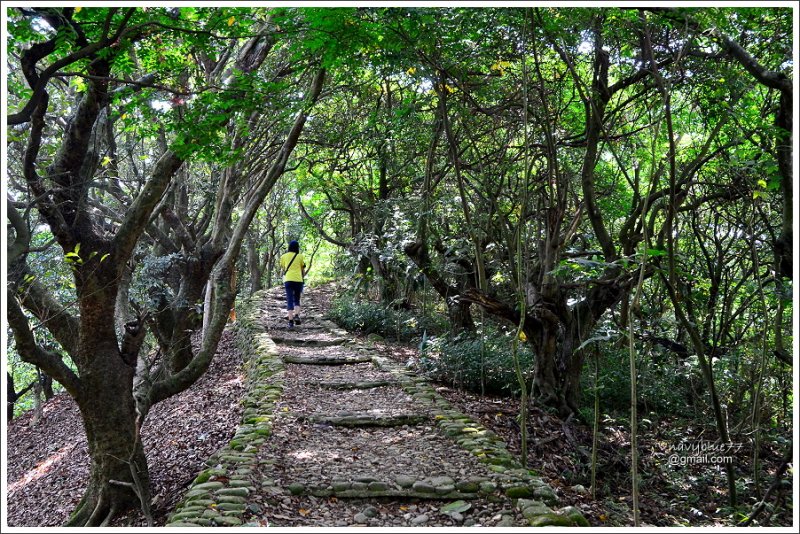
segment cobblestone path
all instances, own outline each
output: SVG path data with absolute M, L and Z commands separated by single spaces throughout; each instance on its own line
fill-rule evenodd
M 199 474 L 170 519 L 168 526 L 265 526 L 344 527 L 349 526 L 396 527 L 588 525 L 577 508 L 559 507 L 554 491 L 533 472 L 523 468 L 497 436 L 451 406 L 427 381 L 372 349 L 370 342 L 358 342 L 323 316 L 323 300 L 328 296 L 309 290 L 304 296 L 302 324 L 289 331 L 286 326 L 283 291 L 278 288 L 257 293 L 239 314 L 237 343 L 247 362 L 247 386 L 242 423 L 231 442 L 207 461 L 208 468 Z

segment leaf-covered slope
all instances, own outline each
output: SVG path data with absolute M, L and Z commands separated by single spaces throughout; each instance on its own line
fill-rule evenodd
M 177 500 L 202 466 L 203 461 L 230 439 L 236 429 L 241 413 L 239 401 L 243 388 L 240 358 L 226 331 L 210 370 L 190 389 L 157 405 L 149 415 L 143 431 L 143 443 L 150 462 L 153 492 L 153 514 L 157 525 L 162 524 Z M 81 496 L 87 480 L 89 463 L 86 440 L 78 409 L 71 397 L 62 393 L 43 406 L 42 417 L 36 424 L 32 424 L 33 412 L 28 412 L 8 426 L 8 525 L 13 526 L 61 526 Z M 138 512 L 118 518 L 117 525 L 144 525 L 144 518 Z

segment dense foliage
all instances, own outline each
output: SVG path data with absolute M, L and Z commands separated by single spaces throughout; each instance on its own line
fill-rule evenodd
M 747 472 L 726 465 L 728 505 L 753 504 L 764 492 L 758 440 L 791 439 L 793 315 L 792 10 L 786 7 L 666 8 L 253 8 L 227 7 L 8 8 L 7 222 L 9 415 L 29 405 L 45 376 L 56 380 L 79 404 L 89 434 L 93 461 L 91 484 L 71 524 L 103 525 L 119 510 L 145 502 L 149 481 L 138 433 L 151 406 L 192 385 L 208 368 L 236 297 L 280 282 L 277 260 L 290 239 L 299 239 L 311 264 L 310 283 L 343 279 L 350 289 L 333 307 L 333 316 L 350 329 L 419 344 L 419 366 L 440 381 L 484 393 L 524 394 L 563 417 L 594 418 L 595 394 L 604 411 L 632 411 L 632 433 L 643 414 L 684 415 L 722 441 L 751 441 L 755 452 Z

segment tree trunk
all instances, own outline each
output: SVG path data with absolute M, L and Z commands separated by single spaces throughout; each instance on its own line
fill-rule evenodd
M 781 91 L 780 106 L 776 118 L 777 131 L 776 136 L 777 159 L 781 180 L 781 185 L 783 196 L 783 219 L 781 233 L 774 245 L 776 260 L 781 275 L 787 278 L 792 279 L 793 259 L 793 213 L 792 209 L 793 189 L 792 148 L 792 119 L 793 115 L 792 106 L 792 97 L 789 91 Z
M 99 526 L 110 520 L 116 513 L 140 506 L 150 501 L 150 483 L 146 459 L 139 435 L 134 402 L 132 394 L 121 396 L 117 388 L 126 387 L 130 394 L 133 371 L 126 369 L 118 369 L 123 372 L 117 376 L 98 377 L 97 383 L 92 385 L 93 397 L 79 404 L 87 437 L 91 462 L 89 484 L 80 503 L 68 522 L 66 526 Z
M 17 398 L 13 376 L 7 372 L 7 422 L 10 422 L 13 418 L 14 412 L 14 408 Z
M 462 286 L 461 288 L 449 285 L 433 265 L 427 248 L 427 244 L 423 242 L 415 242 L 408 245 L 404 248 L 405 254 L 413 261 L 435 290 L 445 301 L 448 311 L 448 316 L 454 334 L 464 331 L 473 332 L 475 328 L 470 309 L 473 300 L 458 297 L 464 293 L 470 291 L 469 287 Z
M 39 380 L 41 384 L 43 394 L 46 401 L 52 399 L 55 395 L 53 388 L 53 381 L 52 377 L 41 371 L 38 372 Z
M 568 415 L 571 411 L 567 404 L 564 387 L 564 375 L 559 364 L 562 359 L 562 352 L 559 348 L 558 335 L 558 324 L 549 324 L 545 321 L 543 329 L 534 329 L 525 328 L 527 338 L 533 341 L 535 353 L 535 361 L 533 385 L 533 394 L 537 397 L 537 402 L 548 406 L 552 406 L 558 409 L 559 415 L 564 416 Z
M 461 331 L 472 332 L 475 330 L 475 326 L 470 309 L 470 303 L 454 300 L 447 303 L 448 315 L 449 320 L 454 333 L 463 332 Z
M 97 268 L 97 278 L 91 275 L 78 284 L 80 308 L 80 334 L 76 357 L 81 383 L 76 399 L 85 428 L 91 461 L 89 484 L 81 501 L 68 522 L 67 526 L 97 526 L 106 524 L 118 513 L 150 501 L 149 478 L 146 460 L 139 435 L 141 424 L 137 419 L 133 388 L 136 360 L 126 361 L 118 345 L 114 321 L 107 318 L 114 318 L 117 287 L 112 278 L 114 269 Z
M 551 297 L 549 305 L 545 306 L 540 302 L 526 313 L 523 331 L 535 354 L 535 362 L 533 372 L 533 389 L 539 403 L 556 408 L 562 417 L 578 413 L 580 394 L 580 378 L 585 356 L 581 346 L 604 313 L 616 304 L 625 293 L 629 280 L 611 284 L 605 284 L 601 287 L 591 289 L 584 300 L 569 310 L 564 300 Z M 457 300 L 478 304 L 491 314 L 515 324 L 520 324 L 520 310 L 476 288 L 470 288 Z M 545 301 L 545 291 L 539 293 Z M 560 291 L 552 291 L 557 295 Z
M 262 280 L 263 277 L 260 264 L 260 258 L 253 238 L 247 239 L 247 259 L 250 282 L 250 295 L 263 289 Z
M 105 524 L 117 513 L 149 502 L 150 495 L 147 463 L 139 435 L 140 424 L 138 420 L 132 390 L 135 368 L 124 362 L 114 336 L 97 327 L 91 319 L 82 315 L 83 323 L 80 352 L 86 356 L 87 365 L 81 372 L 82 387 L 78 402 L 86 433 L 91 461 L 89 484 L 81 501 L 66 526 L 97 526 Z M 113 329 L 113 322 L 109 321 L 108 326 Z

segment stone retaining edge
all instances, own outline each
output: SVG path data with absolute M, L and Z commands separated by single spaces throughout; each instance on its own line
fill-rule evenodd
M 471 418 L 457 410 L 424 379 L 409 371 L 405 367 L 382 356 L 373 356 L 374 366 L 394 374 L 403 389 L 416 400 L 432 411 L 438 430 L 483 462 L 496 474 L 495 482 L 498 489 L 508 497 L 516 500 L 516 505 L 531 526 L 588 526 L 588 522 L 577 508 L 569 506 L 556 510 L 549 508 L 557 505 L 558 499 L 552 488 L 532 471 L 524 468 L 508 450 L 500 437 Z
M 167 521 L 166 527 L 239 526 L 243 524 L 243 516 L 249 509 L 247 498 L 262 481 L 253 479 L 257 466 L 263 471 L 267 465 L 259 465 L 256 454 L 259 448 L 272 433 L 272 419 L 276 404 L 284 389 L 284 365 L 278 354 L 277 346 L 267 335 L 264 326 L 259 323 L 261 312 L 260 305 L 265 299 L 266 290 L 256 293 L 240 306 L 238 322 L 233 326 L 237 349 L 243 354 L 246 385 L 246 393 L 241 402 L 244 407 L 241 422 L 233 438 L 205 462 L 208 468 L 200 472 L 190 485 L 184 497 Z

